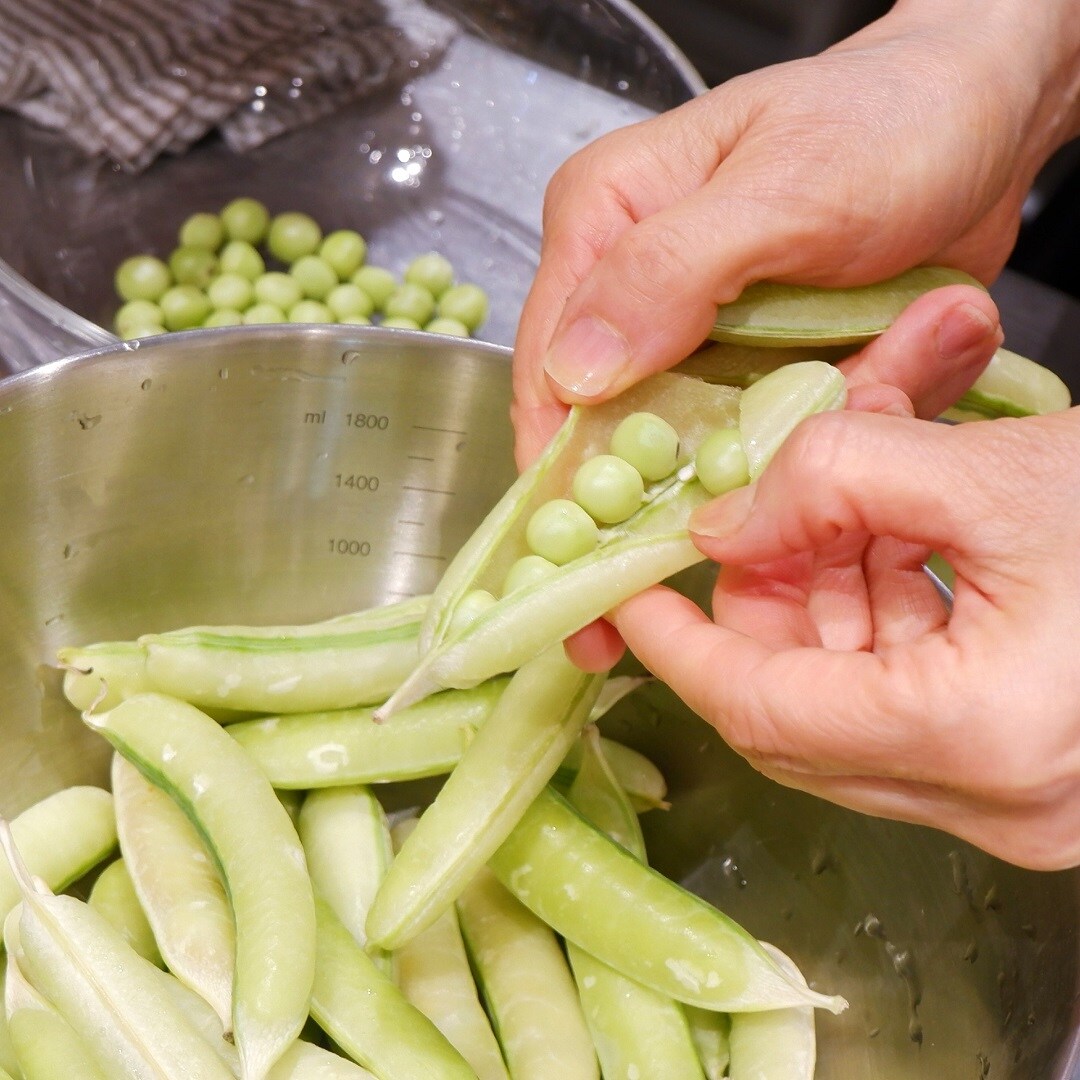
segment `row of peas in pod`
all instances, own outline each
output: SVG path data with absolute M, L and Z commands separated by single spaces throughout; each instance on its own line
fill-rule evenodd
M 565 564 L 589 554 L 600 544 L 602 527 L 617 525 L 632 517 L 648 499 L 648 485 L 668 479 L 679 468 L 680 437 L 669 422 L 652 412 L 633 412 L 620 422 L 610 438 L 609 452 L 588 458 L 577 469 L 572 480 L 572 498 L 552 498 L 531 515 L 526 527 L 526 542 L 531 553 L 517 560 L 510 568 L 503 583 L 503 595 L 537 582 Z M 738 428 L 717 428 L 701 442 L 693 461 L 694 474 L 710 494 L 718 495 L 749 482 L 748 463 Z M 460 627 L 496 601 L 496 597 L 485 590 L 475 590 L 455 616 Z
M 367 241 L 355 230 L 341 229 L 326 233 L 309 214 L 292 211 L 273 215 L 260 201 L 242 196 L 228 203 L 219 213 L 201 212 L 188 216 L 179 229 L 177 246 L 165 260 L 149 253 L 127 257 L 116 270 L 114 284 L 122 304 L 114 316 L 114 330 L 125 339 L 202 327 L 293 322 L 373 324 L 471 337 L 487 317 L 488 298 L 481 286 L 457 282 L 451 261 L 434 251 L 412 258 L 400 278 L 387 268 L 367 264 Z

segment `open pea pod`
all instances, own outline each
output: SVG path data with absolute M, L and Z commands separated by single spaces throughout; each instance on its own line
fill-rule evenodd
M 703 559 L 686 529 L 691 512 L 712 497 L 697 478 L 692 460 L 701 442 L 718 428 L 739 429 L 753 477 L 800 419 L 814 412 L 843 407 L 846 394 L 842 375 L 827 362 L 812 361 L 781 369 L 746 392 L 668 373 L 651 377 L 608 403 L 573 410 L 544 455 L 510 488 L 451 563 L 433 595 L 421 637 L 421 649 L 427 648 L 418 666 L 376 714 L 380 719 L 444 687 L 471 687 L 496 674 L 511 671 L 606 613 L 619 603 Z M 534 511 L 553 499 L 566 497 L 579 464 L 608 449 L 612 434 L 625 417 L 642 411 L 658 415 L 679 433 L 681 466 L 648 489 L 639 510 L 619 524 L 600 529 L 598 546 L 587 554 L 571 559 L 532 583 L 510 590 L 460 628 L 453 618 L 465 600 L 479 589 L 498 594 L 510 566 L 528 553 L 526 529 Z M 743 398 L 752 391 L 754 407 L 748 412 Z
M 750 285 L 733 301 L 718 308 L 714 326 L 709 335 L 713 340 L 751 345 L 799 346 L 857 344 L 871 340 L 881 334 L 909 304 L 926 292 L 949 285 L 965 284 L 983 288 L 977 280 L 961 271 L 944 267 L 917 267 L 884 281 L 862 286 L 834 288 L 761 282 Z

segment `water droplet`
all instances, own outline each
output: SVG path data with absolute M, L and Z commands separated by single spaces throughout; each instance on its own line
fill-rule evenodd
M 252 474 L 247 474 L 240 478 L 238 482 L 242 485 L 253 485 L 255 482 L 255 476 Z
M 141 382 L 140 389 L 145 391 L 150 389 L 152 385 L 152 380 L 148 378 Z
M 975 963 L 977 961 L 979 954 L 979 950 L 978 945 L 974 942 L 968 943 L 968 945 L 963 954 L 963 959 L 971 963 Z
M 229 377 L 229 371 L 226 367 L 219 370 L 218 377 L 222 380 L 227 380 Z
M 101 414 L 91 416 L 86 414 L 76 414 L 75 418 L 77 422 L 82 430 L 89 430 L 95 427 L 101 422 L 102 418 Z
M 63 552 L 63 558 L 66 560 L 73 558 L 78 552 L 78 548 L 73 544 L 69 543 L 65 545 Z

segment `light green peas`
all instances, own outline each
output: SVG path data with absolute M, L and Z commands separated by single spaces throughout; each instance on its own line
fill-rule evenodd
M 559 566 L 588 554 L 595 549 L 599 538 L 597 526 L 590 516 L 580 505 L 567 499 L 553 499 L 537 509 L 530 519 L 526 528 L 526 540 L 532 552 Z
M 318 249 L 318 254 L 336 273 L 342 281 L 351 277 L 363 263 L 366 256 L 367 246 L 363 237 L 356 231 L 343 229 L 327 234 Z
M 674 472 L 678 464 L 680 438 L 673 426 L 661 417 L 649 412 L 634 412 L 623 419 L 615 429 L 610 439 L 610 453 L 628 462 L 649 482 L 655 482 L 666 478 Z
M 149 326 L 163 326 L 163 317 L 160 307 L 152 301 L 143 299 L 129 300 L 118 309 L 114 318 L 114 328 L 120 336 L 126 337 L 130 329 Z
M 325 301 L 330 310 L 339 321 L 343 321 L 347 316 L 360 316 L 369 320 L 375 309 L 374 301 L 358 286 L 350 282 L 346 282 L 338 285 L 328 294 Z
M 174 281 L 178 284 L 189 284 L 205 288 L 218 271 L 218 257 L 211 251 L 197 247 L 179 247 L 173 251 L 169 258 L 169 265 Z
M 338 276 L 328 263 L 317 255 L 306 255 L 298 258 L 291 267 L 289 273 L 299 284 L 305 297 L 316 300 L 324 300 L 339 283 Z
M 373 325 L 371 318 L 360 315 L 346 315 L 338 318 L 338 323 L 348 325 L 361 325 L 368 326 Z
M 298 323 L 326 323 L 335 321 L 332 311 L 324 304 L 314 300 L 303 299 L 288 310 L 287 317 L 289 322 Z
M 259 276 L 254 283 L 254 296 L 258 302 L 271 304 L 282 311 L 288 311 L 303 298 L 303 291 L 297 279 L 289 274 L 278 271 L 270 271 Z
M 242 325 L 244 320 L 241 311 L 225 308 L 220 308 L 211 312 L 203 322 L 203 327 L 208 328 Z
M 512 564 L 503 583 L 503 595 L 510 593 L 518 589 L 527 587 L 544 579 L 557 570 L 557 565 L 549 560 L 533 553 L 522 557 Z
M 252 244 L 242 240 L 230 240 L 221 250 L 218 260 L 218 268 L 221 273 L 235 273 L 254 281 L 265 272 L 265 263 L 263 257 Z
M 582 463 L 575 474 L 572 485 L 574 500 L 597 521 L 606 524 L 613 524 L 626 520 L 641 507 L 644 494 L 643 478 L 636 468 L 620 457 L 613 455 L 598 455 Z
M 452 318 L 464 323 L 472 333 L 484 322 L 488 313 L 488 297 L 484 290 L 476 285 L 467 283 L 449 287 L 438 300 L 438 314 L 443 317 Z
M 380 325 L 387 328 L 393 328 L 407 330 L 421 330 L 422 328 L 419 322 L 413 319 L 403 316 L 394 316 L 385 318 L 380 323 Z
M 432 333 L 438 333 L 460 337 L 470 337 L 470 332 L 467 326 L 459 320 L 441 316 L 433 319 L 424 326 L 425 331 Z
M 116 270 L 114 282 L 116 290 L 121 299 L 129 301 L 139 299 L 153 301 L 158 300 L 173 283 L 172 273 L 166 263 L 152 255 L 135 255 L 124 260 Z
M 159 324 L 148 324 L 146 325 L 133 325 L 127 328 L 125 332 L 121 335 L 125 340 L 130 340 L 150 337 L 166 333 L 165 327 Z
M 172 287 L 160 298 L 160 305 L 165 329 L 176 331 L 200 326 L 212 309 L 210 301 L 202 290 L 191 284 L 180 284 Z
M 201 248 L 214 253 L 219 249 L 225 239 L 225 231 L 221 218 L 216 214 L 201 212 L 192 215 L 185 220 L 179 231 L 178 238 L 180 247 Z
M 244 312 L 242 316 L 244 325 L 275 324 L 287 322 L 285 314 L 281 309 L 272 304 L 261 302 L 253 305 Z
M 352 276 L 351 282 L 361 288 L 372 300 L 377 310 L 383 310 L 387 300 L 398 286 L 398 282 L 393 273 L 384 268 L 370 265 L 361 266 Z
M 496 597 L 491 593 L 485 590 L 477 589 L 465 595 L 455 612 L 451 631 L 466 627 L 497 602 Z
M 417 257 L 407 267 L 403 276 L 405 282 L 421 286 L 431 293 L 436 299 L 443 295 L 453 284 L 454 274 L 453 267 L 449 260 L 440 254 L 432 252 Z
M 224 228 L 225 235 L 231 240 L 240 240 L 255 246 L 265 238 L 269 223 L 269 214 L 265 206 L 257 200 L 247 197 L 241 197 L 231 201 L 221 211 L 220 218 Z
M 322 240 L 322 230 L 316 221 L 308 215 L 300 212 L 287 212 L 275 216 L 270 223 L 266 242 L 271 255 L 285 263 L 292 263 L 304 256 L 313 254 L 319 247 Z
M 404 283 L 396 288 L 385 301 L 384 310 L 387 316 L 391 318 L 403 317 L 413 320 L 420 326 L 429 321 L 435 312 L 436 302 L 430 291 L 419 285 Z
M 695 459 L 695 466 L 698 479 L 710 494 L 719 495 L 749 483 L 749 467 L 739 431 L 733 428 L 719 430 L 706 437 L 699 447 Z
M 244 276 L 236 273 L 224 273 L 212 280 L 207 287 L 207 296 L 214 309 L 228 309 L 239 312 L 244 310 L 252 304 L 255 298 L 255 291 L 251 280 Z

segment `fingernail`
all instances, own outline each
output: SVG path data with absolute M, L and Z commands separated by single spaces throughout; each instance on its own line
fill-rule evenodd
M 549 378 L 569 392 L 584 397 L 594 397 L 609 389 L 629 364 L 629 347 L 627 341 L 607 323 L 593 316 L 583 316 L 575 321 L 554 343 L 545 360 L 545 371 Z
M 962 304 L 946 313 L 938 329 L 937 342 L 939 354 L 943 359 L 950 360 L 961 358 L 970 350 L 984 343 L 997 330 L 997 323 L 972 304 Z
M 690 532 L 700 536 L 716 539 L 726 538 L 737 532 L 747 521 L 753 508 L 757 489 L 755 484 L 730 492 L 695 510 L 690 516 L 689 525 Z

